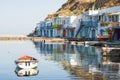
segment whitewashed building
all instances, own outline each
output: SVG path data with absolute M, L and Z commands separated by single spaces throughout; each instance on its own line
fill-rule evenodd
M 120 38 L 120 6 L 114 6 L 116 7 L 112 7 L 105 9 L 99 10 L 99 19 L 100 19 L 98 27 L 98 37 L 100 40 L 104 40 L 110 38 L 110 35 L 112 39 L 115 40 L 119 40 Z
M 55 18 L 54 19 L 53 27 L 54 29 L 54 36 L 59 37 L 74 37 L 74 31 L 76 26 L 75 22 L 76 16 L 60 16 Z
M 98 15 L 98 10 L 91 10 L 84 12 L 84 13 L 77 16 L 78 17 L 77 20 L 78 20 L 77 23 L 78 21 L 77 26 L 75 33 L 75 37 L 83 36 L 81 37 L 96 39 L 97 29 L 98 25 L 96 24 L 98 24 L 97 20 L 98 16 L 97 13 Z

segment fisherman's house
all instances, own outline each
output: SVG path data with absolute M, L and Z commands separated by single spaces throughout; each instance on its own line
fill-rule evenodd
M 97 10 L 89 10 L 91 11 L 87 11 L 82 14 L 78 15 L 78 20 L 79 24 L 77 26 L 75 33 L 75 37 L 80 37 L 78 36 L 86 38 L 91 38 L 92 40 L 96 40 L 97 39 L 96 35 L 97 37 L 97 33 L 98 21 L 98 14 L 97 16 L 98 12 Z
M 70 38 L 74 37 L 74 33 L 76 25 L 75 26 L 75 21 L 74 21 L 76 18 L 76 16 L 57 16 L 59 17 L 55 17 L 54 20 L 53 28 L 54 30 L 54 36 L 57 37 Z
M 99 11 L 99 20 L 100 18 L 98 29 L 98 37 L 97 35 L 99 41 L 100 40 L 109 40 L 107 39 L 112 40 L 120 40 L 120 6 L 117 6 L 113 7 L 105 9 Z

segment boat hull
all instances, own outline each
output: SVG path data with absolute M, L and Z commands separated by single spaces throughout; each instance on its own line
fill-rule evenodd
M 27 68 L 33 68 L 37 67 L 38 63 L 38 60 L 30 56 L 26 56 L 28 55 L 24 56 L 23 56 L 17 59 L 15 62 L 17 66 L 17 67 L 26 69 Z

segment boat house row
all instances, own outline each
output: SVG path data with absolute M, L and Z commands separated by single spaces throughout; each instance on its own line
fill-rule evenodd
M 80 38 L 80 37 L 89 39 L 102 41 L 103 40 L 120 40 L 120 6 L 114 6 L 116 7 L 112 7 L 104 9 L 98 10 L 100 9 L 96 10 L 90 10 L 83 13 L 77 16 L 58 16 L 51 20 L 40 21 L 37 25 L 36 30 L 35 36 L 46 37 L 53 37 L 70 38 Z

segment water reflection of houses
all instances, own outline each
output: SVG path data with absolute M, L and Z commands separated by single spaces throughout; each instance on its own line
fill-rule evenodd
M 68 56 L 66 54 L 70 53 L 74 54 L 75 53 L 74 50 L 74 46 L 73 45 L 65 44 L 60 45 L 62 44 L 46 44 L 42 42 L 35 42 L 36 47 L 39 52 L 41 55 L 48 56 L 57 61 L 61 61 L 62 59 L 65 60 L 63 59 L 68 60 L 67 57 L 64 56 Z
M 109 61 L 109 64 L 104 58 L 103 60 L 102 54 L 103 56 L 102 48 L 98 47 L 99 48 L 88 46 L 87 47 L 83 46 L 71 45 L 67 43 L 68 44 L 46 44 L 41 42 L 37 42 L 36 45 L 36 46 L 38 50 L 43 57 L 44 55 L 47 60 L 51 60 L 59 63 L 62 64 L 65 70 L 69 71 L 69 72 L 78 76 L 84 77 L 84 78 L 103 80 L 104 78 L 109 79 L 110 76 L 111 78 L 111 73 L 115 78 L 116 76 L 116 80 L 118 80 L 120 78 L 119 74 L 120 76 L 120 64 L 118 63 L 116 64 L 115 62 L 114 64 Z

